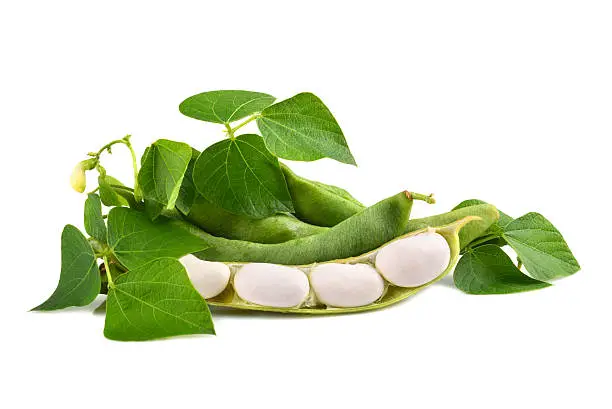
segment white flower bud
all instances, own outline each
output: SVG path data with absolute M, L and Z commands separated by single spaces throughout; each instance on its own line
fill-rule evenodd
M 86 178 L 85 169 L 82 162 L 79 162 L 74 168 L 71 175 L 70 179 L 70 183 L 73 189 L 80 193 L 84 193 L 86 186 Z

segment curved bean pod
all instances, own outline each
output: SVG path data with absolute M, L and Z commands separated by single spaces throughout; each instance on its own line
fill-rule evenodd
M 429 227 L 449 224 L 469 216 L 477 216 L 476 220 L 459 231 L 460 250 L 473 240 L 483 234 L 500 216 L 494 205 L 485 204 L 466 207 L 438 215 L 417 219 L 408 220 L 410 209 L 401 217 L 392 216 L 403 203 L 408 204 L 400 194 L 388 198 L 352 217 L 326 232 L 309 238 L 298 239 L 275 245 L 261 245 L 246 242 L 224 240 L 216 237 L 209 241 L 211 248 L 195 254 L 200 258 L 213 261 L 258 262 L 299 265 L 345 258 L 371 250 L 402 234 L 409 233 Z M 386 233 L 376 233 L 376 223 L 381 223 L 380 229 L 385 226 Z
M 205 237 L 211 248 L 194 254 L 199 258 L 212 261 L 257 262 L 296 265 L 346 258 L 372 250 L 402 234 L 409 219 L 413 201 L 413 195 L 426 201 L 425 196 L 404 191 L 381 201 L 351 217 L 322 233 L 277 244 L 263 244 L 224 239 L 217 237 Z M 203 234 L 195 229 L 194 234 Z

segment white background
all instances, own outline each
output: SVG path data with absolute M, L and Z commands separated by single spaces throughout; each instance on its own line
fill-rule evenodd
M 2 406 L 81 408 L 113 407 L 350 408 L 355 407 L 610 408 L 611 339 L 610 332 L 610 138 L 612 134 L 612 10 L 608 1 L 542 1 L 316 2 L 228 2 L 72 2 L 58 1 L 5 1 L 0 8 L 0 160 L 2 184 L 1 337 Z M 157 138 L 172 138 L 203 148 L 223 137 L 220 126 L 185 118 L 176 109 L 183 98 L 214 89 L 243 89 L 266 92 L 283 99 L 302 91 L 314 92 L 327 104 L 340 123 L 360 167 L 356 168 L 327 160 L 292 165 L 300 174 L 343 186 L 368 205 L 403 189 L 436 194 L 438 205 L 415 204 L 414 216 L 442 213 L 464 199 L 476 197 L 493 203 L 512 216 L 538 210 L 551 220 L 564 235 L 584 269 L 543 291 L 505 296 L 468 296 L 453 288 L 451 277 L 393 308 L 367 314 L 314 318 L 235 313 L 215 314 L 216 336 L 198 336 L 143 343 L 112 342 L 102 337 L 103 317 L 92 315 L 93 307 L 50 313 L 27 313 L 55 289 L 60 267 L 59 236 L 64 223 L 82 224 L 83 198 L 71 190 L 67 180 L 73 165 L 108 141 L 131 133 L 138 152 Z M 130 182 L 129 155 L 119 146 L 112 157 L 103 157 L 108 171 Z

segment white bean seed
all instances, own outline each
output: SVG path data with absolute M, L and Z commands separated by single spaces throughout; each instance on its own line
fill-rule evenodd
M 431 281 L 440 275 L 449 265 L 451 256 L 449 246 L 445 238 L 436 232 L 426 232 L 421 234 L 395 241 L 381 248 L 376 257 L 375 265 L 384 278 L 393 284 L 402 287 L 418 287 Z
M 234 288 L 239 297 L 249 302 L 265 306 L 284 308 L 300 306 L 309 294 L 309 284 L 308 279 L 304 272 L 296 268 L 273 264 L 263 263 L 250 263 L 241 268 L 236 274 L 234 278 Z
M 366 305 L 375 301 L 382 296 L 384 289 L 384 282 L 382 278 L 374 268 L 367 264 L 340 264 L 332 263 L 318 265 L 310 272 L 310 281 L 317 297 L 320 302 L 327 305 L 335 307 L 356 307 Z
M 198 292 L 206 299 L 214 297 L 218 295 L 227 287 L 230 277 L 230 270 L 228 266 L 220 262 L 212 262 L 201 260 L 192 255 L 188 255 L 181 258 L 180 261 L 183 264 L 192 283 Z

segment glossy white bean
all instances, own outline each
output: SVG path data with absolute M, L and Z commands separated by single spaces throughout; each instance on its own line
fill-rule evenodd
M 186 269 L 188 275 L 192 283 L 198 292 L 205 298 L 211 298 L 220 294 L 228 285 L 231 274 L 228 266 L 220 262 L 212 262 L 201 260 L 192 255 L 188 255 L 181 258 L 180 261 Z
M 444 237 L 433 231 L 420 234 L 395 241 L 381 248 L 376 256 L 375 265 L 384 278 L 393 284 L 402 287 L 418 287 L 431 281 L 440 275 L 449 265 L 451 256 L 449 245 Z
M 318 300 L 325 305 L 336 307 L 355 307 L 369 304 L 381 297 L 384 291 L 384 280 L 373 267 L 367 264 L 343 264 L 332 263 L 328 264 L 322 264 L 314 267 L 310 273 L 310 281 Z
M 239 297 L 248 302 L 265 306 L 284 308 L 295 307 L 301 305 L 307 297 L 309 293 L 309 282 L 305 273 L 296 268 L 274 264 L 262 263 L 251 263 L 242 267 L 234 276 L 234 288 Z

